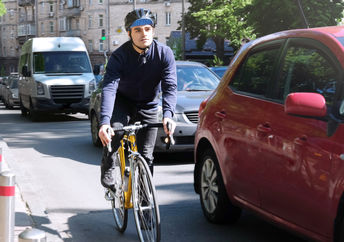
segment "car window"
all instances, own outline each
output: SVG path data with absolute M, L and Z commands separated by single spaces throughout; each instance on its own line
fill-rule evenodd
M 249 56 L 239 68 L 229 85 L 233 91 L 239 91 L 257 95 L 266 96 L 267 88 L 272 76 L 275 63 L 279 52 L 279 48 L 274 48 L 270 49 L 266 49 L 259 51 L 255 52 Z
M 336 69 L 324 54 L 320 50 L 311 47 L 295 46 L 290 46 L 287 50 L 286 55 L 282 63 L 281 80 L 279 87 L 279 94 L 278 98 L 281 100 L 285 100 L 286 96 L 290 93 L 295 92 L 314 92 L 322 94 L 325 98 L 328 105 L 332 105 L 334 98 L 338 76 Z
M 202 66 L 189 66 L 185 65 L 187 66 L 177 66 L 177 90 L 180 91 L 203 91 L 212 90 L 216 88 L 219 82 L 219 78 L 207 68 Z

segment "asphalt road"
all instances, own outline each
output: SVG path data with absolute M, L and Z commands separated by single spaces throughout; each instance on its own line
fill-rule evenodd
M 16 175 L 16 179 L 24 200 L 28 205 L 35 227 L 45 231 L 49 242 L 62 241 L 88 242 L 117 241 L 138 241 L 133 218 L 132 212 L 129 213 L 129 224 L 125 233 L 121 234 L 114 230 L 114 224 L 109 202 L 104 199 L 104 191 L 99 182 L 101 150 L 92 146 L 90 134 L 90 123 L 86 116 L 81 114 L 69 116 L 65 115 L 49 116 L 38 122 L 32 122 L 28 119 L 21 116 L 19 110 L 7 110 L 0 103 L 0 137 L 6 142 L 15 158 L 8 163 Z M 154 178 L 157 190 L 161 216 L 162 230 L 162 241 L 174 241 L 210 241 L 214 242 L 227 241 L 243 242 L 254 241 L 268 241 L 299 242 L 304 240 L 286 231 L 268 223 L 251 213 L 245 211 L 236 225 L 216 225 L 208 223 L 203 216 L 198 198 L 193 189 L 193 167 L 192 154 L 174 154 L 157 156 Z

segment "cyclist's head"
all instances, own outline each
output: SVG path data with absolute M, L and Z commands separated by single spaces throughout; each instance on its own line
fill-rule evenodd
M 147 9 L 141 8 L 140 9 L 136 9 L 128 13 L 125 18 L 125 25 L 126 31 L 130 32 L 132 27 L 138 26 L 149 25 L 150 25 L 154 28 L 156 24 L 156 21 L 155 17 L 151 11 Z
M 128 13 L 125 19 L 125 27 L 132 42 L 135 47 L 141 50 L 144 50 L 150 46 L 153 40 L 154 28 L 156 24 L 156 20 L 154 16 L 151 11 L 146 9 L 140 8 L 141 9 L 136 9 Z

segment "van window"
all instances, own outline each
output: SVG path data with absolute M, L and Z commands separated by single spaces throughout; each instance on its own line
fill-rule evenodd
M 34 56 L 34 73 L 38 74 L 49 73 L 88 73 L 92 72 L 91 67 L 89 61 L 85 52 L 66 51 L 62 52 L 35 52 L 33 56 Z

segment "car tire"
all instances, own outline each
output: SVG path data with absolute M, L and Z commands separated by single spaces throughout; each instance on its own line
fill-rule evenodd
M 203 212 L 208 221 L 219 224 L 224 223 L 235 223 L 240 217 L 241 213 L 241 209 L 233 205 L 229 199 L 224 185 L 221 173 L 218 162 L 216 156 L 212 150 L 208 149 L 202 154 L 201 159 L 200 169 L 198 169 L 199 174 L 197 176 L 199 180 L 198 182 L 201 205 Z
M 95 114 L 91 114 L 90 121 L 91 119 L 91 129 L 92 141 L 94 145 L 94 146 L 99 147 L 101 147 L 101 141 L 98 135 L 99 127 L 98 121 L 96 116 Z

